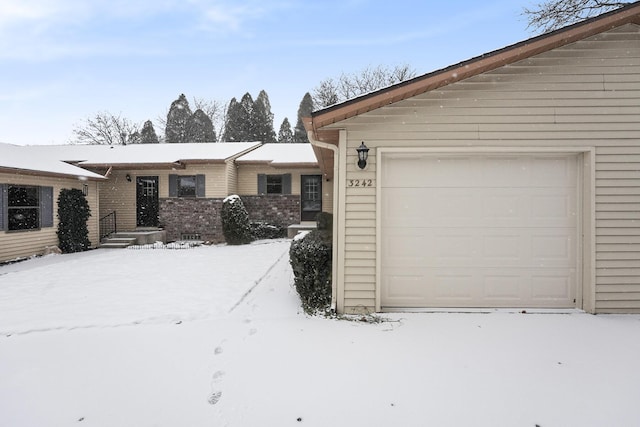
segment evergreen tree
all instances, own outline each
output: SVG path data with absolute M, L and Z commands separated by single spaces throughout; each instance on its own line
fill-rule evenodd
M 91 214 L 90 207 L 81 189 L 68 189 L 64 188 L 60 190 L 58 198 L 58 217 L 59 219 L 57 233 L 60 248 L 63 253 L 71 253 L 89 250 L 91 245 L 88 236 L 88 227 L 87 222 Z
M 212 122 L 208 115 L 202 109 L 197 109 L 189 118 L 187 124 L 187 131 L 186 142 L 194 142 L 198 143 L 207 142 L 216 142 L 216 137 Z
M 225 122 L 224 141 L 231 142 L 249 142 L 255 140 L 255 132 L 252 125 L 252 119 L 254 102 L 250 94 L 246 93 L 239 102 L 234 98 L 230 101 Z
M 187 137 L 188 121 L 192 114 L 188 101 L 183 93 L 181 94 L 178 99 L 172 102 L 170 109 L 167 115 L 165 134 L 165 139 L 167 143 L 182 143 L 187 142 Z
M 159 143 L 159 141 L 152 122 L 148 119 L 144 124 L 142 129 L 140 133 L 140 137 L 139 142 L 144 144 L 153 143 Z
M 285 117 L 280 127 L 278 135 L 277 142 L 282 143 L 294 143 L 294 136 L 289 120 Z
M 260 141 L 264 143 L 276 143 L 276 137 L 273 125 L 273 120 L 274 116 L 272 112 L 270 102 L 267 93 L 262 89 L 254 104 L 251 119 L 254 136 L 254 140 Z
M 313 101 L 311 96 L 309 92 L 306 92 L 301 101 L 299 106 L 296 126 L 294 130 L 294 142 L 299 143 L 307 143 L 309 142 L 305 128 L 302 119 L 304 117 L 309 117 L 313 109 Z

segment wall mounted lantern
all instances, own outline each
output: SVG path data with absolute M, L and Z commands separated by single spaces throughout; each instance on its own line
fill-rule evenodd
M 129 175 L 131 174 L 126 174 L 126 180 L 129 182 L 133 181 L 132 180 L 131 176 Z
M 356 150 L 358 154 L 358 166 L 361 170 L 365 168 L 367 164 L 368 154 L 369 148 L 362 142 L 361 144 Z

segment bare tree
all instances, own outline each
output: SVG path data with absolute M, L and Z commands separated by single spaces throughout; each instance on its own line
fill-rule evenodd
M 125 145 L 139 142 L 140 136 L 140 126 L 123 117 L 105 111 L 97 113 L 94 117 L 88 118 L 73 130 L 75 137 L 75 143 L 111 145 Z
M 342 73 L 338 79 L 328 78 L 320 82 L 320 84 L 314 88 L 312 97 L 314 107 L 322 108 L 375 91 L 381 88 L 395 84 L 412 78 L 417 74 L 407 64 L 391 68 L 381 65 L 374 67 L 368 67 L 355 74 L 348 74 Z
M 531 8 L 524 8 L 524 14 L 527 18 L 529 28 L 536 32 L 544 33 L 558 29 L 567 25 L 575 23 L 627 5 L 633 2 L 625 1 L 595 0 L 550 0 L 540 3 Z

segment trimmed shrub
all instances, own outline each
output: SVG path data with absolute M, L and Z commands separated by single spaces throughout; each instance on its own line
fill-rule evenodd
M 294 284 L 301 300 L 303 308 L 307 314 L 328 313 L 330 309 L 331 299 L 332 241 L 324 230 L 313 230 L 300 239 L 294 239 L 290 248 L 290 262 L 294 275 Z
M 267 223 L 265 222 L 256 221 L 250 223 L 252 236 L 257 240 L 266 239 L 272 239 L 283 238 L 287 236 L 287 229 L 284 227 Z
M 81 190 L 77 189 L 61 189 L 58 199 L 58 216 L 59 220 L 57 234 L 59 242 L 59 248 L 64 253 L 71 253 L 83 251 L 90 249 L 90 242 L 88 238 L 88 232 L 87 221 L 91 215 L 89 205 Z
M 227 244 L 234 245 L 248 244 L 253 240 L 250 223 L 247 211 L 240 197 L 235 194 L 224 199 L 221 212 L 222 228 L 225 239 Z
M 316 224 L 317 230 L 323 231 L 328 237 L 332 237 L 333 225 L 333 215 L 329 213 L 323 212 L 319 212 L 316 217 Z

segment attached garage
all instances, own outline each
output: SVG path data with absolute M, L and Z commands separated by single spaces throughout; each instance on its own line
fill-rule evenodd
M 593 313 L 640 313 L 640 57 L 640 2 L 623 8 L 312 113 L 304 122 L 326 181 L 333 184 L 334 203 L 333 304 L 338 313 L 438 309 L 580 309 Z M 358 159 L 359 153 L 369 153 L 365 163 Z
M 577 254 L 579 250 L 578 231 L 580 216 L 579 197 L 578 156 L 574 154 L 533 155 L 384 153 L 381 159 L 381 309 L 457 307 L 475 308 L 498 307 L 575 307 L 577 277 L 580 270 Z

